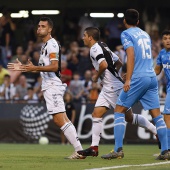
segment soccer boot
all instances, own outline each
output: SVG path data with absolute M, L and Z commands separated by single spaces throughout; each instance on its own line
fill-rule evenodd
M 91 147 L 84 150 L 77 151 L 77 153 L 83 156 L 94 156 L 92 157 L 96 156 L 97 158 L 98 154 L 98 146 L 91 146 Z
M 76 152 L 72 152 L 74 153 L 68 157 L 64 158 L 67 159 L 85 159 L 86 157 L 81 155 Z
M 122 148 L 120 148 L 119 147 L 118 152 L 116 152 L 112 150 L 109 154 L 103 155 L 100 157 L 103 159 L 120 159 L 124 157 L 124 154 Z
M 164 151 L 164 153 L 159 155 L 156 159 L 157 160 L 170 160 L 170 152 L 168 151 Z

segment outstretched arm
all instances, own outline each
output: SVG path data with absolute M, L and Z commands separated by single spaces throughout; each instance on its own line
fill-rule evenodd
M 16 71 L 22 71 L 22 67 L 21 69 L 22 64 L 18 59 L 17 57 L 16 62 L 17 63 L 8 63 L 7 67 L 9 70 Z
M 29 60 L 28 59 L 28 64 L 26 65 L 22 65 L 22 64 L 17 58 L 17 63 L 8 63 L 8 66 L 7 66 L 9 70 L 15 71 L 30 72 L 56 72 L 58 69 L 58 60 L 55 60 L 51 61 L 51 64 L 47 66 L 37 66 L 33 65 L 33 63 Z
M 52 60 L 50 65 L 44 66 L 37 66 L 33 65 L 33 63 L 29 60 L 28 59 L 28 64 L 23 66 L 23 70 L 21 71 L 26 72 L 56 72 L 58 69 L 58 60 Z

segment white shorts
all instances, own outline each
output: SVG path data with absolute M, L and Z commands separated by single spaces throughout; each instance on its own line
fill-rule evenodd
M 95 105 L 95 107 L 99 107 L 104 106 L 110 109 L 112 108 L 110 107 L 115 108 L 117 99 L 122 89 L 121 89 L 119 90 L 118 90 L 114 92 L 106 92 L 102 90 L 100 93 Z
M 64 85 L 56 86 L 57 85 L 53 86 L 50 86 L 49 89 L 43 91 L 44 98 L 46 102 L 46 105 L 48 113 L 51 114 L 61 113 L 66 111 L 65 108 L 64 99 L 63 101 L 63 96 L 65 92 L 66 88 L 66 86 Z

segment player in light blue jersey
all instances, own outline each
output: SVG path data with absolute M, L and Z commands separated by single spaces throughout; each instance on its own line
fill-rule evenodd
M 116 104 L 114 116 L 115 116 L 114 124 L 114 128 L 115 144 L 114 152 L 110 153 L 110 159 L 117 158 L 122 158 L 124 154 L 123 153 L 123 138 L 125 131 L 125 115 L 128 109 L 133 106 L 136 102 L 140 101 L 144 109 L 149 111 L 153 119 L 153 121 L 157 129 L 157 133 L 161 144 L 161 153 L 158 159 L 163 160 L 170 159 L 170 154 L 168 151 L 167 130 L 166 125 L 160 112 L 160 108 L 158 92 L 158 85 L 156 75 L 153 68 L 153 63 L 151 51 L 151 41 L 149 35 L 138 27 L 137 26 L 139 22 L 139 14 L 137 10 L 133 9 L 129 9 L 125 12 L 124 19 L 124 24 L 127 29 L 121 33 L 121 40 L 125 51 L 127 55 L 127 69 L 126 80 L 122 91 L 119 96 Z
M 164 48 L 161 50 L 158 56 L 157 61 L 157 65 L 155 67 L 155 72 L 158 76 L 161 72 L 163 68 L 164 72 L 164 73 L 166 77 L 167 81 L 166 92 L 167 92 L 166 96 L 165 105 L 163 113 L 165 122 L 167 126 L 167 131 L 168 145 L 168 149 L 170 152 L 170 30 L 166 30 L 162 32 L 162 43 Z

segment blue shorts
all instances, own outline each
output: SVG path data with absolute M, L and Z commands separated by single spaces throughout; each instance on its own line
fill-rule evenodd
M 128 108 L 133 106 L 136 102 L 140 101 L 142 105 L 145 110 L 149 110 L 153 109 L 160 108 L 159 98 L 158 93 L 158 85 L 157 78 L 155 77 L 140 77 L 131 80 L 130 89 L 128 92 L 124 92 L 124 90 L 122 90 L 120 94 L 116 104 L 122 106 L 123 106 Z
M 170 91 L 168 91 L 166 95 L 165 104 L 163 114 L 170 114 Z

